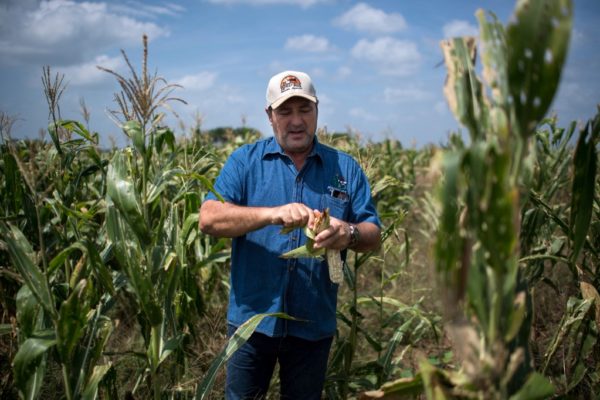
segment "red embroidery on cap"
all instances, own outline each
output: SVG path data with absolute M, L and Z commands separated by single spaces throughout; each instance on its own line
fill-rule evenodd
M 291 89 L 302 89 L 301 82 L 297 77 L 292 75 L 288 75 L 282 79 L 280 85 L 281 93 Z

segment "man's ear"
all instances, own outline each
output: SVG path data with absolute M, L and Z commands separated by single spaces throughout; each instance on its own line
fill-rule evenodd
M 273 111 L 271 107 L 267 107 L 266 109 L 265 107 L 265 111 L 268 117 L 270 123 L 272 124 L 272 111 Z

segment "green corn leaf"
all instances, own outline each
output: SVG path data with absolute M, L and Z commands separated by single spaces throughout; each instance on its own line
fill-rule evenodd
M 556 352 L 567 338 L 570 335 L 575 337 L 579 334 L 578 330 L 582 322 L 591 309 L 594 302 L 592 299 L 587 299 L 583 300 L 575 297 L 570 297 L 567 302 L 567 308 L 552 339 L 544 356 L 545 360 L 541 372 L 544 373 L 549 365 L 552 358 Z
M 2 159 L 4 163 L 2 170 L 4 175 L 4 185 L 5 193 L 10 194 L 10 196 L 5 196 L 3 200 L 5 201 L 10 211 L 15 214 L 19 211 L 22 206 L 21 203 L 22 202 L 23 190 L 21 183 L 21 175 L 16 161 L 13 155 L 7 152 L 3 154 Z
M 344 261 L 345 267 L 343 270 L 345 282 L 347 283 L 348 287 L 352 288 L 356 287 L 356 275 L 355 271 L 348 267 L 346 261 Z
M 110 335 L 113 329 L 111 321 L 108 317 L 101 315 L 103 307 L 100 306 L 93 311 L 93 315 L 90 319 L 89 326 L 91 331 L 87 336 L 85 346 L 81 346 L 83 351 L 79 352 L 76 357 L 77 360 L 83 359 L 80 370 L 76 372 L 78 376 L 76 385 L 72 393 L 83 393 L 87 390 L 90 390 L 90 380 L 94 379 L 94 373 L 96 366 L 100 360 L 105 349 Z M 106 305 L 107 300 L 105 295 L 103 301 Z M 93 366 L 94 369 L 90 371 Z
M 162 350 L 164 330 L 163 329 L 163 324 L 158 324 L 151 327 L 150 341 L 146 352 L 147 358 L 149 362 L 152 373 L 155 373 L 157 370 L 160 362 L 160 358 Z
M 440 161 L 444 174 L 443 181 L 440 190 L 440 201 L 443 206 L 438 232 L 435 245 L 436 261 L 436 269 L 441 273 L 444 284 L 449 285 L 450 290 L 456 290 L 458 284 L 456 273 L 460 267 L 460 262 L 462 250 L 462 240 L 460 232 L 459 214 L 460 210 L 459 197 L 459 186 L 462 176 L 461 165 L 463 158 L 462 154 L 458 153 L 445 153 Z
M 220 368 L 233 354 L 236 350 L 244 344 L 256 329 L 262 320 L 267 317 L 274 317 L 292 320 L 298 320 L 284 313 L 269 313 L 267 314 L 257 314 L 241 325 L 236 330 L 229 340 L 226 347 L 215 359 L 212 363 L 206 375 L 202 381 L 198 386 L 195 397 L 196 400 L 208 398 L 216 377 L 217 373 Z
M 87 315 L 90 309 L 89 301 L 90 287 L 86 279 L 79 281 L 71 294 L 62 304 L 59 310 L 59 317 L 57 323 L 57 348 L 63 363 L 70 363 L 73 351 L 79 340 L 83 336 L 85 328 L 87 324 Z
M 48 271 L 49 275 L 52 276 L 56 269 L 60 266 L 64 264 L 64 263 L 71 254 L 74 251 L 78 250 L 83 253 L 86 253 L 87 251 L 86 247 L 80 242 L 76 242 L 61 251 L 50 261 Z
M 89 365 L 94 365 L 98 363 L 103 356 L 103 352 L 114 329 L 113 323 L 111 319 L 103 315 L 101 315 L 102 309 L 96 309 L 94 317 L 96 319 L 94 327 L 95 331 L 94 341 L 92 343 L 93 347 L 89 349 Z
M 322 257 L 325 253 L 325 249 L 323 248 L 315 250 L 308 248 L 307 244 L 299 247 L 280 255 L 280 258 L 288 259 L 295 258 L 317 258 Z
M 68 131 L 68 132 L 72 132 L 77 134 L 87 140 L 93 143 L 97 143 L 97 138 L 91 135 L 82 123 L 75 120 L 63 120 L 59 122 L 59 126 Z
M 395 330 L 394 334 L 388 343 L 386 350 L 383 356 L 380 358 L 379 363 L 382 368 L 383 377 L 386 381 L 390 377 L 393 371 L 393 366 L 392 362 L 395 351 L 397 346 L 401 343 L 405 336 L 411 334 L 411 326 L 415 318 L 414 316 L 406 321 L 399 327 Z
M 451 110 L 457 119 L 469 130 L 473 142 L 484 136 L 487 126 L 486 122 L 487 114 L 484 101 L 483 88 L 475 72 L 474 66 L 476 53 L 475 46 L 475 37 L 460 37 L 442 41 L 441 45 L 448 74 L 444 88 L 444 94 Z
M 589 370 L 587 366 L 580 360 L 575 366 L 571 368 L 571 372 L 569 378 L 569 384 L 565 391 L 567 393 L 571 392 L 574 389 L 579 385 L 584 377 L 588 374 Z
M 53 122 L 49 124 L 48 128 L 48 132 L 51 138 L 56 149 L 58 154 L 63 154 L 59 137 L 59 133 L 57 128 L 57 124 Z
M 181 239 L 185 245 L 189 246 L 196 237 L 197 229 L 198 227 L 199 213 L 191 213 L 186 217 L 181 229 Z
M 208 256 L 204 258 L 198 263 L 194 266 L 193 271 L 194 271 L 207 265 L 210 265 L 214 263 L 224 263 L 231 257 L 231 253 L 230 249 L 225 251 L 217 252 L 211 252 Z
M 528 378 L 525 384 L 521 387 L 519 391 L 510 397 L 509 400 L 541 400 L 550 398 L 554 393 L 554 388 L 548 379 L 539 373 L 533 372 Z
M 481 9 L 476 12 L 480 27 L 481 59 L 483 67 L 482 71 L 484 80 L 490 88 L 493 102 L 504 109 L 507 109 L 509 104 L 509 92 L 507 70 L 506 39 L 503 25 L 500 23 L 495 15 L 491 13 L 487 13 L 490 18 L 486 18 L 486 13 Z
M 511 117 L 511 108 L 507 70 L 506 40 L 503 26 L 499 22 L 494 14 L 489 13 L 491 21 L 486 18 L 486 13 L 482 10 L 478 10 L 476 14 L 479 21 L 480 27 L 481 58 L 483 66 L 483 77 L 485 81 L 490 89 L 492 100 L 489 109 L 489 117 L 492 131 L 499 137 L 507 141 L 511 133 L 509 129 Z
M 158 174 L 156 179 L 153 183 L 148 185 L 148 196 L 147 200 L 149 204 L 150 203 L 156 200 L 164 191 L 169 185 L 173 185 L 173 186 L 181 184 L 175 178 L 182 176 L 185 172 L 180 168 L 167 169 L 169 170 L 162 171 Z
M 13 369 L 16 385 L 22 393 L 33 393 L 37 391 L 31 387 L 40 377 L 36 377 L 37 374 L 43 375 L 44 371 L 38 370 L 38 367 L 43 364 L 48 350 L 56 344 L 56 340 L 52 333 L 47 332 L 43 337 L 35 337 L 26 339 L 20 346 L 13 360 Z
M 363 328 L 359 325 L 353 326 L 353 321 L 351 317 L 349 317 L 340 311 L 338 310 L 336 313 L 336 319 L 344 324 L 349 328 L 352 329 L 356 328 L 357 332 L 361 333 L 367 341 L 370 344 L 374 351 L 378 352 L 382 351 L 382 347 L 381 343 L 370 334 L 370 332 Z M 356 310 L 348 310 L 353 314 L 357 314 Z
M 427 400 L 444 400 L 452 398 L 447 394 L 448 388 L 448 380 L 443 370 L 441 370 L 432 365 L 426 360 L 422 360 L 419 368 L 423 383 L 424 390 Z
M 211 192 L 216 196 L 219 201 L 224 202 L 225 202 L 225 199 L 216 191 L 212 182 L 207 178 L 203 175 L 201 175 L 197 173 L 192 173 L 189 178 L 193 178 L 198 180 Z
M 103 160 L 101 157 L 100 153 L 96 147 L 94 146 L 90 146 L 86 148 L 85 153 L 94 163 L 95 165 L 99 167 L 101 171 L 105 171 L 104 167 L 108 162 L 108 160 Z
M 573 246 L 570 259 L 574 261 L 576 260 L 586 240 L 587 233 L 591 223 L 595 190 L 595 184 L 597 165 L 596 143 L 600 137 L 600 120 L 596 124 L 589 121 L 584 130 L 580 132 L 580 136 L 575 150 L 574 159 L 574 175 L 572 185 L 572 191 L 570 217 L 569 227 L 571 232 L 573 242 Z
M 159 360 L 159 364 L 166 360 L 167 357 L 171 354 L 178 348 L 180 347 L 182 342 L 185 337 L 182 333 L 176 336 L 176 337 L 169 339 L 163 344 Z
M 336 336 L 335 341 L 335 347 L 332 351 L 329 362 L 329 371 L 338 371 L 343 368 L 344 356 L 348 351 L 351 346 L 347 336 Z M 337 398 L 337 396 L 331 396 L 328 398 Z
M 467 291 L 469 302 L 473 308 L 473 312 L 477 317 L 482 328 L 485 332 L 490 323 L 491 314 L 489 310 L 490 303 L 490 299 L 488 274 L 489 270 L 486 270 L 485 263 L 482 251 L 475 251 L 472 257 L 467 279 Z
M 366 297 L 362 296 L 358 297 L 356 302 L 358 305 L 367 304 L 371 303 L 379 307 L 382 304 L 387 304 L 395 307 L 400 310 L 404 310 L 412 308 L 401 301 L 394 298 L 385 296 L 381 297 L 371 297 L 373 296 Z
M 535 128 L 547 111 L 557 90 L 563 65 L 566 58 L 569 43 L 572 24 L 572 2 L 568 0 L 519 0 L 517 4 L 514 17 L 506 30 L 508 55 L 508 74 L 511 96 L 513 101 L 519 132 L 522 137 L 527 137 L 534 133 Z
M 108 363 L 110 364 L 95 366 L 88 382 L 82 393 L 82 400 L 95 400 L 97 397 L 99 384 L 107 373 L 112 367 L 112 364 Z
M 28 285 L 23 285 L 17 293 L 16 300 L 16 315 L 21 337 L 28 337 L 32 336 L 35 330 L 39 329 L 40 313 L 41 307 L 36 297 L 32 293 Z
M 391 187 L 397 187 L 402 185 L 399 179 L 395 177 L 389 175 L 385 175 L 385 176 L 376 182 L 372 185 L 371 192 L 373 197 L 376 197 L 380 193 L 384 192 L 387 189 Z
M 107 195 L 119 210 L 138 238 L 141 244 L 147 244 L 150 240 L 150 234 L 144 220 L 142 213 L 142 207 L 133 182 L 128 165 L 127 158 L 127 153 L 117 152 L 112 159 L 107 171 Z
M 44 354 L 41 359 L 37 366 L 33 371 L 27 382 L 23 386 L 19 388 L 19 393 L 21 398 L 29 400 L 34 400 L 38 398 L 43 384 L 47 366 L 47 354 Z
M 114 296 L 116 292 L 113 284 L 111 272 L 106 264 L 103 260 L 94 243 L 90 241 L 86 241 L 85 246 L 87 253 L 88 257 L 88 261 L 94 274 L 96 278 L 100 283 L 107 291 L 111 296 Z
M 406 378 L 402 378 L 383 384 L 380 389 L 363 393 L 360 399 L 374 399 L 389 400 L 405 398 L 412 398 L 423 393 L 424 391 L 422 375 L 420 373 L 412 377 Z
M 119 263 L 124 269 L 137 298 L 144 313 L 151 325 L 157 325 L 161 323 L 162 319 L 162 313 L 157 301 L 154 286 L 146 269 L 145 265 L 145 259 L 140 245 L 137 241 L 131 229 L 130 225 L 126 223 L 117 210 L 109 205 L 107 209 L 106 226 L 108 236 L 113 245 L 114 254 Z
M 131 139 L 133 144 L 135 148 L 142 156 L 146 157 L 145 134 L 142 129 L 140 122 L 136 120 L 130 120 L 123 124 L 122 128 L 125 134 Z
M 109 270 L 102 260 L 99 253 L 92 242 L 86 240 L 85 242 L 77 242 L 64 249 L 51 260 L 49 264 L 49 274 L 51 277 L 58 267 L 63 264 L 72 253 L 77 250 L 87 255 L 87 259 L 92 271 L 98 280 L 108 292 L 114 295 L 114 287 L 113 287 L 111 274 Z
M 54 300 L 49 287 L 48 282 L 42 271 L 38 267 L 31 259 L 33 252 L 31 246 L 23 234 L 17 227 L 0 222 L 0 235 L 5 238 L 9 253 L 14 266 L 19 272 L 27 285 L 40 304 L 51 316 L 56 317 L 57 313 L 54 304 Z
M 171 152 L 175 152 L 175 145 L 176 141 L 175 136 L 172 130 L 167 127 L 161 127 L 156 130 L 155 135 L 155 147 L 158 154 L 162 153 L 163 146 L 166 144 L 169 148 Z
M 515 300 L 514 309 L 510 312 L 508 320 L 508 329 L 505 335 L 504 341 L 509 342 L 514 339 L 519 332 L 523 322 L 526 316 L 526 311 L 527 311 L 525 298 L 526 294 L 523 292 L 521 292 L 515 296 Z

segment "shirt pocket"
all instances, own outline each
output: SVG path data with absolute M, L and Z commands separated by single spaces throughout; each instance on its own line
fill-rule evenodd
M 334 197 L 329 194 L 323 194 L 321 199 L 322 205 L 321 209 L 329 208 L 330 215 L 340 220 L 347 221 L 349 213 L 350 202 L 347 196 L 344 198 L 338 198 Z

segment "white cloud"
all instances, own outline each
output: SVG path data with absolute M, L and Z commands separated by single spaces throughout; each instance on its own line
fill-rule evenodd
M 443 26 L 443 32 L 444 38 L 450 38 L 464 36 L 478 36 L 478 28 L 474 25 L 471 24 L 466 21 L 462 20 L 453 20 Z
M 122 57 L 109 57 L 105 55 L 98 56 L 92 61 L 66 67 L 61 67 L 57 68 L 58 72 L 65 74 L 65 79 L 70 85 L 81 86 L 97 85 L 110 79 L 114 79 L 110 74 L 97 68 L 98 65 L 111 70 L 117 72 L 125 66 L 125 63 Z
M 213 86 L 215 82 L 217 77 L 217 73 L 205 71 L 198 72 L 200 73 L 191 75 L 187 75 L 173 82 L 180 85 L 185 89 L 190 90 L 200 91 L 205 90 Z
M 384 100 L 389 103 L 413 101 L 420 101 L 425 100 L 431 97 L 430 93 L 424 90 L 417 88 L 412 87 L 400 88 L 392 88 L 388 87 L 384 89 Z
M 0 57 L 6 62 L 17 64 L 27 62 L 60 65 L 67 65 L 79 63 L 108 48 L 137 44 L 141 44 L 141 36 L 145 33 L 152 39 L 170 34 L 166 29 L 153 23 L 145 22 L 126 16 L 111 12 L 107 4 L 103 2 L 76 2 L 72 0 L 51 0 L 41 2 L 32 8 L 30 2 L 13 6 L 0 8 Z
M 334 25 L 342 27 L 370 33 L 382 33 L 387 34 L 403 30 L 407 25 L 403 16 L 398 13 L 386 13 L 379 9 L 374 8 L 364 3 L 359 3 L 351 9 L 334 20 Z
M 399 40 L 389 37 L 383 37 L 371 41 L 363 39 L 356 44 L 351 51 L 352 56 L 356 58 L 365 60 L 374 64 L 377 69 L 382 73 L 388 75 L 407 75 L 416 71 L 420 62 L 421 56 L 414 42 L 403 40 Z
M 313 52 L 317 53 L 326 52 L 332 50 L 331 46 L 329 42 L 326 38 L 308 34 L 303 35 L 291 37 L 286 40 L 285 49 L 290 50 L 294 50 L 306 52 Z
M 179 15 L 185 11 L 185 8 L 179 5 L 172 3 L 166 3 L 162 5 L 152 5 L 143 3 L 139 1 L 128 1 L 123 3 L 111 4 L 109 6 L 111 12 L 118 14 L 127 14 L 133 16 L 147 18 L 152 18 L 154 19 L 160 16 L 171 16 L 171 17 Z
M 294 5 L 299 6 L 303 8 L 307 8 L 312 6 L 318 3 L 329 1 L 327 0 L 206 0 L 209 2 L 214 4 L 223 5 L 233 5 L 237 4 L 246 5 L 258 6 L 269 5 Z

